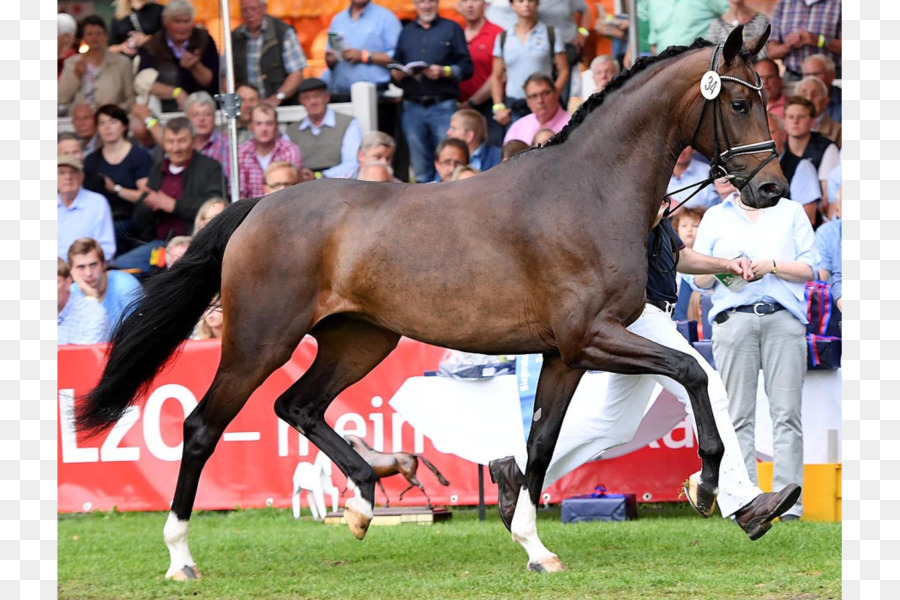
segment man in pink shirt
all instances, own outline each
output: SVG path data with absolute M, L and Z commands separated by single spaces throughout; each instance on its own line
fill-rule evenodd
M 272 162 L 283 161 L 292 164 L 299 169 L 303 167 L 301 152 L 298 146 L 282 136 L 278 128 L 276 111 L 267 103 L 261 103 L 253 108 L 250 118 L 251 139 L 238 147 L 239 184 L 241 197 L 245 199 L 264 195 L 265 170 Z
M 526 101 L 531 113 L 515 122 L 511 125 L 504 138 L 504 145 L 509 141 L 517 139 L 522 141 L 530 146 L 535 135 L 540 129 L 550 129 L 557 134 L 568 122 L 571 116 L 560 105 L 559 96 L 550 77 L 540 73 L 535 73 L 526 80 L 524 87 L 526 95 Z

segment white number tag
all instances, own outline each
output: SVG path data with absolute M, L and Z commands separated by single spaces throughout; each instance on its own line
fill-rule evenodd
M 708 100 L 714 99 L 719 95 L 721 87 L 721 79 L 717 72 L 713 71 L 708 71 L 702 76 L 700 88 L 702 96 Z

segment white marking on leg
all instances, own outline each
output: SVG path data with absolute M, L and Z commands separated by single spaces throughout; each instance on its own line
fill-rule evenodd
M 360 496 L 356 496 L 347 500 L 345 507 L 358 513 L 369 519 L 374 517 L 372 504 Z
M 536 525 L 536 507 L 532 502 L 527 488 L 522 486 L 511 525 L 511 531 L 513 540 L 521 544 L 529 556 L 529 562 L 539 562 L 556 556 L 543 545 L 538 535 Z
M 195 563 L 190 553 L 188 546 L 188 530 L 189 520 L 179 520 L 174 512 L 170 512 L 164 527 L 164 538 L 170 553 L 170 566 L 166 574 L 166 578 L 172 577 L 175 573 L 180 572 L 186 566 L 194 567 Z

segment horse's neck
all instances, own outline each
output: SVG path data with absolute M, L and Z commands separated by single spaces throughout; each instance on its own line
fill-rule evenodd
M 616 209 L 651 218 L 655 215 L 666 190 L 677 156 L 688 142 L 684 142 L 685 131 L 693 127 L 683 123 L 687 109 L 682 100 L 688 93 L 688 82 L 673 81 L 673 77 L 657 73 L 651 76 L 642 72 L 620 89 L 609 94 L 602 105 L 586 116 L 584 122 L 574 129 L 563 146 L 571 144 L 567 155 L 575 164 L 574 172 L 593 174 L 592 179 L 597 196 L 610 194 L 610 181 L 622 183 L 612 193 L 626 194 L 633 200 Z

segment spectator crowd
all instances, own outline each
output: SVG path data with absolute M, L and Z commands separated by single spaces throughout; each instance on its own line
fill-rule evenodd
M 428 184 L 472 177 L 554 137 L 587 95 L 600 92 L 635 59 L 626 50 L 628 15 L 595 14 L 583 0 L 458 0 L 457 15 L 440 15 L 437 0 L 412 0 L 415 16 L 407 22 L 371 0 L 353 0 L 330 20 L 323 72 L 314 77 L 294 27 L 271 14 L 265 0 L 240 0 L 241 24 L 230 32 L 236 92 L 241 103 L 237 126 L 237 171 L 232 173 L 231 150 L 216 98 L 225 88 L 225 60 L 212 35 L 198 22 L 191 0 L 117 0 L 111 22 L 91 14 L 78 21 L 66 13 L 58 13 L 58 106 L 68 125 L 58 136 L 58 317 L 61 345 L 103 342 L 141 291 L 141 281 L 173 265 L 190 246 L 191 237 L 228 206 L 229 181 L 235 178 L 242 198 L 256 197 L 322 178 L 356 178 L 369 181 Z M 737 292 L 713 276 L 679 276 L 675 318 L 698 320 L 707 336 L 719 328 L 712 347 L 731 400 L 736 429 L 752 476 L 750 452 L 756 375 L 759 364 L 785 394 L 770 397 L 784 430 L 776 430 L 776 454 L 803 454 L 796 435 L 802 374 L 783 375 L 785 363 L 801 367 L 806 346 L 801 331 L 806 319 L 796 304 L 798 286 L 819 277 L 840 282 L 841 204 L 841 1 L 637 0 L 639 54 L 653 55 L 672 45 L 689 45 L 697 36 L 721 43 L 738 24 L 748 39 L 771 27 L 771 37 L 754 64 L 766 94 L 769 125 L 791 193 L 775 208 L 748 213 L 726 179 L 693 196 L 671 219 L 682 246 L 719 258 L 749 257 L 758 280 Z M 377 130 L 364 132 L 359 120 L 332 107 L 349 99 L 352 84 L 373 83 L 377 96 Z M 688 146 L 677 159 L 668 185 L 675 203 L 691 195 L 677 190 L 708 177 L 708 162 Z M 197 326 L 197 338 L 221 337 L 222 311 L 214 304 Z M 773 333 L 756 329 L 744 307 L 761 303 L 772 308 L 766 319 Z M 613 52 L 592 57 L 585 51 L 588 39 L 611 39 Z M 778 485 L 797 480 L 798 462 L 775 468 Z M 284 106 L 303 106 L 306 116 L 292 123 L 280 117 Z M 754 234 L 756 223 L 766 223 L 768 238 Z M 743 358 L 755 352 L 752 366 Z

